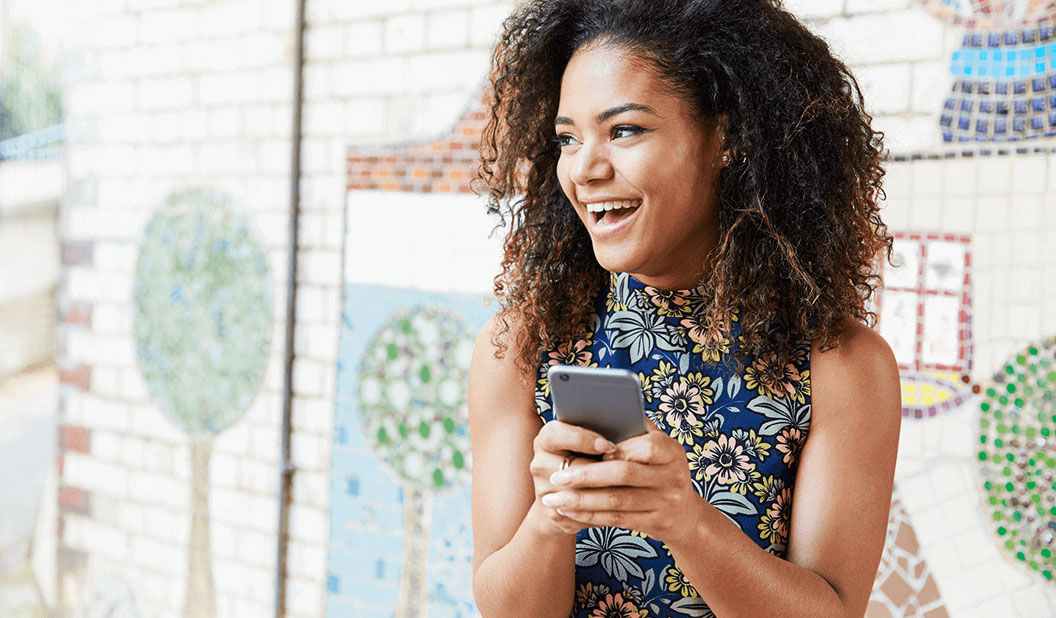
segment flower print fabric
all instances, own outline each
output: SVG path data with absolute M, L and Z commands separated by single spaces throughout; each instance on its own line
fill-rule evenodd
M 544 423 L 554 419 L 547 371 L 554 364 L 631 369 L 638 374 L 649 420 L 684 446 L 693 488 L 767 552 L 784 557 L 789 532 L 793 483 L 800 452 L 808 435 L 810 423 L 809 342 L 802 342 L 793 363 L 780 367 L 773 358 L 745 358 L 742 371 L 728 361 L 737 348 L 739 327 L 734 315 L 729 332 L 708 336 L 713 317 L 705 314 L 701 289 L 668 291 L 644 285 L 626 273 L 612 274 L 609 287 L 597 297 L 589 334 L 543 353 L 536 382 L 536 405 Z M 675 562 L 666 545 L 639 532 L 611 527 L 582 529 L 577 535 L 574 618 L 708 618 L 714 615 Z

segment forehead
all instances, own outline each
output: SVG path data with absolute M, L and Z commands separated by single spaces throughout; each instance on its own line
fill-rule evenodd
M 610 46 L 594 46 L 577 50 L 572 56 L 562 77 L 559 106 L 562 114 L 579 109 L 587 112 L 596 111 L 598 107 L 605 107 L 630 102 L 647 103 L 655 109 L 671 106 L 680 106 L 681 98 L 674 94 L 648 61 L 623 48 Z

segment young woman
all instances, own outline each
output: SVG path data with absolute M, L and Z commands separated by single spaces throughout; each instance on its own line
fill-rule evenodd
M 493 59 L 491 115 L 483 139 L 481 174 L 493 209 L 508 226 L 502 272 L 495 281 L 502 308 L 477 338 L 469 384 L 473 461 L 474 588 L 478 606 L 484 617 L 862 617 L 886 536 L 900 418 L 898 368 L 886 343 L 863 323 L 872 318 L 864 303 L 877 287 L 876 266 L 892 245 L 876 206 L 882 177 L 880 135 L 871 129 L 856 82 L 827 46 L 772 0 L 526 0 L 507 21 Z M 554 420 L 546 369 L 553 364 L 622 367 L 638 373 L 650 421 L 648 433 L 614 445 L 589 430 Z

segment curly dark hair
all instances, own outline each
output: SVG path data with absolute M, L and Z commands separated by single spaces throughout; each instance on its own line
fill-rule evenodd
M 879 216 L 878 199 L 882 198 L 882 133 L 873 130 L 856 80 L 828 46 L 773 0 L 526 0 L 506 20 L 492 58 L 488 99 L 489 118 L 481 140 L 478 184 L 486 185 L 489 213 L 500 215 L 500 227 L 508 224 L 501 270 L 493 287 L 501 302 L 494 342 L 501 357 L 509 343 L 502 337 L 516 320 L 518 361 L 525 369 L 538 365 L 540 352 L 584 333 L 593 306 L 589 301 L 609 276 L 594 259 L 590 238 L 560 186 L 556 170 L 560 151 L 553 141 L 562 74 L 574 52 L 585 45 L 618 47 L 649 63 L 672 91 L 686 99 L 701 118 L 725 117 L 726 145 L 735 156 L 719 175 L 719 239 L 709 262 L 712 267 L 703 284 L 710 316 L 738 316 L 742 335 L 739 358 L 774 354 L 781 363 L 793 358 L 798 340 L 818 341 L 823 349 L 834 348 L 847 318 L 873 324 L 876 317 L 865 304 L 879 285 L 878 257 L 890 258 L 892 240 Z M 729 318 L 712 320 L 714 329 L 729 329 Z

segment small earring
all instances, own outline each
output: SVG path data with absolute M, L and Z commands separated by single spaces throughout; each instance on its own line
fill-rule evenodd
M 724 164 L 729 164 L 731 159 L 729 154 L 723 154 L 721 159 Z

